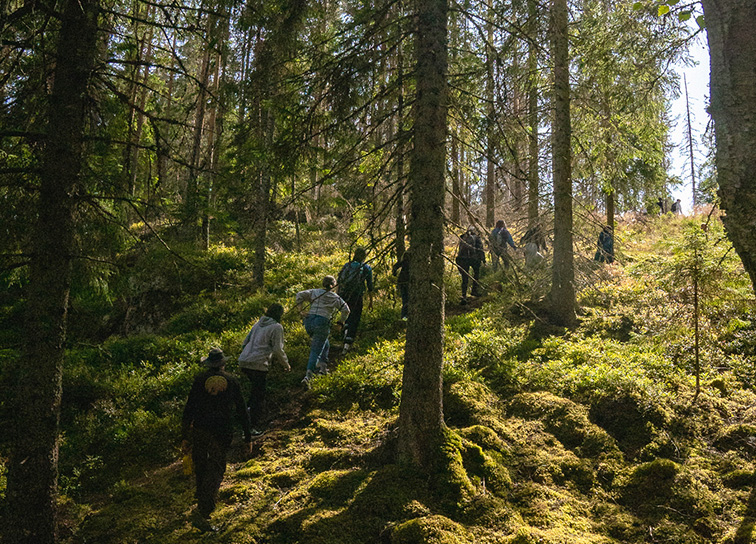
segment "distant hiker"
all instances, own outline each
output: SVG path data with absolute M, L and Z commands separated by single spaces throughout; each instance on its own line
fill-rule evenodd
M 232 421 L 234 413 L 242 424 L 247 455 L 251 450 L 251 437 L 250 424 L 240 385 L 236 379 L 224 371 L 227 358 L 219 348 L 212 348 L 201 361 L 208 369 L 196 376 L 192 386 L 183 412 L 182 425 L 182 450 L 186 453 L 191 452 L 195 472 L 197 508 L 192 516 L 192 524 L 202 532 L 215 530 L 208 521 L 215 508 L 217 495 L 226 469 L 226 455 L 232 441 L 233 433 Z
M 666 213 L 666 204 L 663 198 L 659 197 L 657 203 L 655 203 L 659 206 L 660 210 L 660 214 L 662 214 Z
M 321 374 L 326 374 L 330 346 L 329 339 L 332 316 L 340 311 L 339 323 L 342 327 L 350 312 L 349 306 L 341 297 L 332 291 L 336 284 L 336 279 L 330 275 L 324 277 L 322 282 L 323 288 L 311 289 L 296 293 L 296 302 L 299 307 L 305 303 L 310 303 L 309 311 L 304 318 L 305 330 L 311 338 L 311 347 L 305 376 L 301 382 L 310 387 L 310 382 L 316 373 Z
M 541 230 L 537 225 L 528 229 L 521 239 L 520 244 L 524 246 L 525 264 L 527 268 L 533 268 L 537 266 L 545 260 L 544 256 L 539 250 L 546 251 L 546 244 L 545 237 L 542 235 Z
M 397 286 L 402 300 L 401 315 L 401 320 L 407 320 L 408 316 L 409 286 L 410 252 L 408 250 L 403 253 L 402 259 L 395 263 L 392 268 L 392 274 L 396 276 L 398 271 Z
M 517 249 L 513 239 L 503 220 L 496 221 L 495 228 L 491 231 L 489 240 L 491 252 L 492 265 L 495 272 L 498 269 L 499 259 L 501 259 L 503 268 L 508 268 L 510 264 L 510 259 L 507 253 L 507 246 Z
M 593 260 L 600 262 L 613 263 L 614 259 L 614 241 L 611 227 L 605 225 L 599 235 L 597 243 L 598 247 Z
M 672 213 L 677 214 L 681 214 L 682 210 L 681 199 L 678 199 L 672 204 L 671 209 Z
M 455 261 L 461 276 L 461 299 L 460 303 L 463 305 L 467 304 L 467 289 L 470 276 L 469 272 L 472 267 L 473 273 L 473 282 L 471 290 L 471 296 L 480 296 L 481 292 L 479 280 L 481 263 L 485 262 L 485 253 L 482 240 L 477 234 L 476 229 L 471 225 L 467 230 L 460 238 L 457 255 Z
M 291 370 L 287 355 L 284 350 L 284 335 L 283 328 L 280 322 L 285 311 L 281 304 L 274 303 L 267 310 L 264 316 L 259 319 L 251 329 L 243 341 L 241 354 L 238 359 L 240 369 L 247 377 L 251 384 L 249 400 L 247 404 L 254 436 L 262 433 L 261 428 L 264 418 L 267 375 L 274 357 L 278 360 L 287 372 Z
M 344 337 L 343 352 L 348 351 L 353 343 L 360 323 L 363 307 L 363 296 L 366 290 L 369 298 L 368 309 L 372 309 L 372 293 L 374 288 L 372 268 L 365 262 L 366 256 L 366 250 L 361 247 L 355 248 L 353 259 L 343 266 L 337 277 L 338 294 L 348 305 L 350 312 L 344 327 Z

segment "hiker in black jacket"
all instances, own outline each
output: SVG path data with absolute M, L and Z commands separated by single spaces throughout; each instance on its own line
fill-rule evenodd
M 234 414 L 242 424 L 247 455 L 251 450 L 251 435 L 250 422 L 240 386 L 237 380 L 225 371 L 225 365 L 227 358 L 219 348 L 214 348 L 200 361 L 209 368 L 195 378 L 184 409 L 182 421 L 182 449 L 185 454 L 191 452 L 196 479 L 196 495 L 198 506 L 192 517 L 192 523 L 201 531 L 214 531 L 208 519 L 215 508 L 217 495 L 226 469 L 227 453 L 232 441 Z
M 368 292 L 368 309 L 372 309 L 372 293 L 374 289 L 373 272 L 369 264 L 365 263 L 366 251 L 363 247 L 357 247 L 354 252 L 353 259 L 344 265 L 338 275 L 337 282 L 339 296 L 344 300 L 351 310 L 344 326 L 344 342 L 342 351 L 347 352 L 353 343 L 361 320 L 364 293 Z
M 485 261 L 485 252 L 482 240 L 478 235 L 474 227 L 470 226 L 466 232 L 460 238 L 457 256 L 455 261 L 461 276 L 461 299 L 460 303 L 463 305 L 467 304 L 467 289 L 470 276 L 469 272 L 472 267 L 473 273 L 473 282 L 471 290 L 471 296 L 480 296 L 481 292 L 479 280 L 481 264 Z

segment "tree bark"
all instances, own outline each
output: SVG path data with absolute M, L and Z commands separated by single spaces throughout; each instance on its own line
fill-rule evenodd
M 460 219 L 460 201 L 462 197 L 461 185 L 460 162 L 457 132 L 455 129 L 451 136 L 451 152 L 452 170 L 451 174 L 452 180 L 452 198 L 451 221 L 453 225 L 459 225 Z
M 409 310 L 399 427 L 399 452 L 402 459 L 424 471 L 429 471 L 443 437 L 442 388 L 444 303 L 444 251 L 445 143 L 447 127 L 447 0 L 416 0 L 415 7 L 417 22 L 416 47 L 416 96 L 414 116 L 414 144 L 410 172 L 411 219 L 410 223 L 411 247 L 410 287 L 413 294 Z
M 561 325 L 570 326 L 575 322 L 575 307 L 573 237 L 572 230 L 573 224 L 571 167 L 571 130 L 570 107 L 568 23 L 568 9 L 566 0 L 552 0 L 552 56 L 554 64 L 554 125 L 552 139 L 553 182 L 554 190 L 555 215 L 554 224 L 554 257 L 550 298 L 552 318 Z
M 735 249 L 740 257 L 755 289 L 756 285 L 756 216 L 753 212 L 756 207 L 756 152 L 756 45 L 756 35 L 753 31 L 753 22 L 756 18 L 756 4 L 751 0 L 703 0 L 711 63 L 711 115 L 714 120 L 716 149 L 715 156 L 721 206 L 725 213 L 722 220 Z
M 615 192 L 613 187 L 610 187 L 606 195 L 606 225 L 610 227 L 613 231 L 615 224 Z
M 75 243 L 75 208 L 83 190 L 80 177 L 88 84 L 93 68 L 96 51 L 98 0 L 69 0 L 64 9 L 58 42 L 55 75 L 49 106 L 45 146 L 43 151 L 38 202 L 38 212 L 27 300 L 24 360 L 19 363 L 14 403 L 15 433 L 8 475 L 7 498 L 9 519 L 4 529 L 8 543 L 16 544 L 53 544 L 57 539 L 56 512 L 58 469 L 59 421 L 68 299 L 71 282 L 71 266 Z
M 404 204 L 405 194 L 404 163 L 404 154 L 405 150 L 404 139 L 405 134 L 404 129 L 404 79 L 403 66 L 404 60 L 401 47 L 399 47 L 397 62 L 398 78 L 398 99 L 396 119 L 396 136 L 397 148 L 395 166 L 395 172 L 398 185 L 396 200 L 395 219 L 395 252 L 397 260 L 401 260 L 406 250 L 405 238 L 406 234 L 405 208 Z
M 494 143 L 495 137 L 495 94 L 494 65 L 496 53 L 493 46 L 494 37 L 493 26 L 494 12 L 492 0 L 488 0 L 487 9 L 486 34 L 487 32 L 486 51 L 486 143 L 487 148 L 485 193 L 486 225 L 489 229 L 494 226 L 495 216 L 495 188 L 496 180 L 495 147 Z
M 537 79 L 538 75 L 537 42 L 538 16 L 536 0 L 528 0 L 528 10 L 530 34 L 528 45 L 528 120 L 530 133 L 529 138 L 528 165 L 528 228 L 535 228 L 539 221 L 539 196 L 540 192 L 539 181 L 539 148 L 538 135 L 539 127 Z

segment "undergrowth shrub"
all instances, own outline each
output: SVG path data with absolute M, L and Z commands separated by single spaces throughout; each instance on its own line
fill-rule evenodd
M 317 395 L 317 402 L 328 407 L 341 409 L 358 406 L 362 409 L 389 409 L 397 407 L 400 397 L 403 366 L 403 343 L 395 341 L 385 341 L 371 348 L 366 354 L 355 357 L 347 357 L 340 362 L 338 371 L 313 381 L 313 390 Z

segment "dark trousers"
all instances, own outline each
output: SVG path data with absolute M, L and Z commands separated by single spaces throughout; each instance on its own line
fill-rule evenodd
M 401 315 L 402 318 L 408 317 L 409 288 L 409 285 L 405 283 L 400 283 L 402 284 L 398 284 L 398 287 L 402 302 Z
M 192 458 L 194 465 L 196 484 L 196 496 L 198 504 L 198 513 L 205 518 L 209 518 L 215 508 L 218 493 L 226 468 L 226 462 L 227 451 L 231 442 L 231 437 L 219 438 L 209 431 L 204 429 L 194 427 L 192 435 Z
M 363 307 L 363 296 L 359 295 L 345 300 L 350 309 L 350 313 L 345 323 L 344 332 L 344 339 L 345 343 L 353 343 L 358 328 L 360 323 Z
M 477 259 L 462 258 L 458 257 L 456 261 L 461 277 L 462 282 L 461 285 L 462 298 L 466 298 L 469 279 L 470 279 L 470 270 L 472 267 L 473 275 L 473 282 L 471 292 L 472 296 L 479 296 L 480 294 L 479 280 L 481 261 Z
M 250 395 L 247 403 L 252 427 L 256 428 L 264 420 L 265 412 L 265 407 L 266 385 L 268 372 L 264 371 L 242 368 L 243 372 L 250 381 Z

